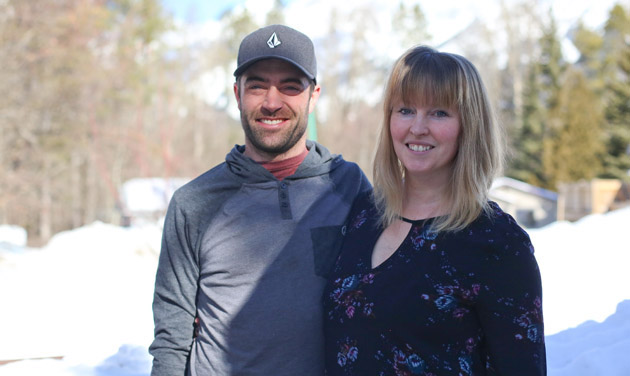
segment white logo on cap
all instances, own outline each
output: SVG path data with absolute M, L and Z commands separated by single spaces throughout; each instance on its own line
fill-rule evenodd
M 270 48 L 274 48 L 279 45 L 281 44 L 281 43 L 277 36 L 275 32 L 271 35 L 271 36 L 267 42 L 267 43 Z

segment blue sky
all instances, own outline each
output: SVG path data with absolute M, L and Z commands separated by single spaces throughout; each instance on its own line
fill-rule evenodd
M 190 24 L 201 23 L 210 20 L 218 20 L 223 13 L 237 5 L 244 4 L 248 0 L 160 0 L 165 10 L 171 14 L 177 19 Z M 259 0 L 256 5 L 263 4 L 263 8 L 269 7 L 273 4 L 273 0 Z M 283 2 L 286 6 L 295 0 L 283 0 Z M 247 6 L 253 6 L 252 1 Z
M 160 0 L 165 10 L 174 15 L 176 19 L 189 23 L 200 23 L 210 20 L 217 20 L 223 12 L 247 1 L 245 0 Z M 626 0 L 542 0 L 543 7 L 553 6 L 559 19 L 568 18 L 575 19 L 579 16 L 601 19 L 607 16 L 607 11 L 615 2 L 622 3 Z M 433 24 L 442 22 L 435 21 L 434 9 L 441 9 L 441 12 L 451 14 L 459 8 L 465 8 L 464 13 L 485 13 L 489 11 L 498 11 L 498 0 L 464 0 L 454 4 L 450 2 L 432 2 L 422 3 L 422 8 Z M 344 6 L 351 7 L 362 3 L 362 0 L 354 1 L 350 0 L 339 4 L 337 0 L 323 1 L 321 3 L 335 4 L 343 8 Z M 417 0 L 402 0 L 408 3 L 421 3 Z M 296 0 L 284 0 L 285 5 L 292 3 Z M 259 1 L 271 4 L 273 0 Z M 513 0 L 507 0 L 507 5 L 511 4 Z
M 236 5 L 244 2 L 244 0 L 162 0 L 162 4 L 166 11 L 174 15 L 178 19 L 192 23 L 202 22 L 211 19 L 218 19 L 222 13 Z

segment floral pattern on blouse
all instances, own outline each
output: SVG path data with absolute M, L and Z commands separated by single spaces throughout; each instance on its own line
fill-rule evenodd
M 430 230 L 431 220 L 414 222 L 399 248 L 386 260 L 375 268 L 371 268 L 371 252 L 382 230 L 378 229 L 376 213 L 369 196 L 358 199 L 349 217 L 343 247 L 324 293 L 326 346 L 326 375 L 416 375 L 431 376 L 454 375 L 461 376 L 484 375 L 546 375 L 546 365 L 540 275 L 529 238 L 510 216 L 492 202 L 492 217 L 483 214 L 467 228 L 455 233 L 437 233 Z
M 337 315 L 340 322 L 346 319 L 351 319 L 357 314 L 369 317 L 373 315 L 372 310 L 374 303 L 367 301 L 363 294 L 363 285 L 372 283 L 374 278 L 374 273 L 369 273 L 365 275 L 350 275 L 343 279 L 337 278 L 333 283 L 336 287 L 331 294 L 331 298 L 336 302 L 336 309 L 341 309 L 344 313 Z M 329 317 L 332 317 L 332 312 Z

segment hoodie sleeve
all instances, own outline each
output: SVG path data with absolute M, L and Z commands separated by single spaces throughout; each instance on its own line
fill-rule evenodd
M 191 234 L 191 227 L 186 215 L 182 210 L 175 195 L 169 205 L 164 225 L 161 249 L 157 271 L 153 306 L 155 333 L 155 338 L 148 351 L 154 356 L 151 376 L 172 376 L 185 375 L 193 337 L 193 325 L 196 313 L 196 297 L 198 286 L 199 268 L 192 245 Z
M 351 203 L 355 200 L 354 199 L 364 193 L 372 190 L 372 185 L 360 167 L 356 163 L 345 161 L 342 156 L 337 156 L 335 162 L 342 165 L 343 167 L 339 176 L 341 180 L 337 184 L 340 186 L 344 186 L 350 188 L 350 193 L 352 198 Z
M 360 177 L 359 194 L 360 194 L 371 191 L 372 190 L 372 186 L 365 174 L 364 174 L 362 170 L 358 169 L 360 170 Z

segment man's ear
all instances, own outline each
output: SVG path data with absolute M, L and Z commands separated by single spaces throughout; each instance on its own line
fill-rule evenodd
M 309 114 L 313 111 L 317 102 L 321 92 L 321 88 L 317 83 L 314 87 L 312 94 L 311 92 L 311 97 L 309 103 Z
M 240 94 L 239 89 L 238 81 L 236 81 L 233 86 L 234 93 L 237 104 L 239 110 L 241 110 Z

